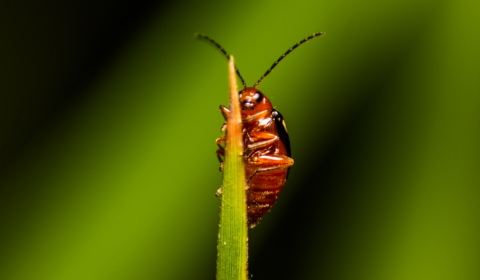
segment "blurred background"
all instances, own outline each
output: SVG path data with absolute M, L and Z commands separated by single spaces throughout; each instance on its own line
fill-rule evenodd
M 249 273 L 253 279 L 353 279 L 357 280 L 442 279 L 461 280 L 480 279 L 480 145 L 480 2 L 475 0 L 311 1 L 182 1 L 163 3 L 156 1 L 2 1 L 0 12 L 0 280 L 103 280 L 214 279 L 220 199 L 213 197 L 222 182 L 214 146 L 223 119 L 217 106 L 228 103 L 227 59 L 211 45 L 193 37 L 196 32 L 208 34 L 235 57 L 237 66 L 250 87 L 290 46 L 315 32 L 327 32 L 292 52 L 258 87 L 286 118 L 295 162 L 282 195 L 257 227 L 249 231 Z

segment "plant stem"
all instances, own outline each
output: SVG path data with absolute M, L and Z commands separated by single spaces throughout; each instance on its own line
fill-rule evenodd
M 222 188 L 220 222 L 217 249 L 217 280 L 247 280 L 247 240 L 248 242 L 245 184 L 245 171 L 243 159 L 243 140 L 241 115 L 236 78 L 236 74 L 233 56 L 230 56 L 229 67 L 230 97 L 230 103 L 229 105 L 230 113 L 227 119 L 227 125 L 223 181 Z

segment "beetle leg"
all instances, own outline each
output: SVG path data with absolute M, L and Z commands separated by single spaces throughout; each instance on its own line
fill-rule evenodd
M 265 110 L 247 117 L 241 121 L 244 123 L 251 123 L 259 120 L 259 119 L 267 117 L 273 111 L 269 110 Z
M 216 152 L 217 157 L 220 163 L 220 171 L 223 172 L 223 161 L 222 157 L 225 157 L 225 149 L 221 144 L 221 143 L 225 143 L 226 139 L 226 136 L 219 137 L 221 138 L 216 139 L 216 143 L 219 148 Z
M 226 121 L 227 119 L 227 118 L 230 112 L 229 109 L 222 105 L 220 105 L 220 109 L 223 116 Z
M 223 172 L 223 160 L 224 162 L 223 158 L 225 157 L 224 150 L 218 149 L 216 152 L 217 157 L 220 163 L 220 171 Z
M 252 153 L 256 150 L 263 148 L 267 148 L 272 145 L 279 140 L 278 136 L 274 134 L 266 132 L 253 132 L 248 136 L 252 137 L 250 139 L 252 143 L 253 144 L 248 144 L 245 150 L 245 158 L 246 158 L 250 157 Z
M 278 141 L 279 137 L 276 135 L 271 133 L 265 132 L 253 132 L 249 135 L 254 139 L 254 143 L 250 144 L 247 145 L 247 149 L 251 150 L 266 147 L 271 145 L 277 141 Z
M 271 171 L 275 170 L 288 168 L 294 164 L 294 160 L 292 158 L 285 156 L 263 155 L 262 155 L 250 160 L 252 163 L 257 164 L 265 164 L 269 165 L 268 167 L 256 169 L 253 173 L 248 179 L 246 183 L 249 185 L 250 180 L 257 174 L 259 173 Z
M 221 195 L 222 193 L 222 188 L 219 188 L 216 193 L 215 196 L 217 197 Z
M 247 117 L 241 121 L 244 123 L 251 123 L 259 120 L 259 119 L 267 117 L 270 113 L 271 115 L 271 110 L 265 110 Z M 220 109 L 223 116 L 226 121 L 230 112 L 229 109 L 222 105 L 220 105 Z M 224 123 L 221 128 L 222 133 L 226 128 L 226 123 Z
M 216 143 L 218 147 L 222 150 L 226 149 L 221 145 L 221 143 L 225 143 L 226 141 L 226 136 L 224 136 L 226 135 L 222 136 L 216 139 Z
M 229 109 L 222 105 L 220 105 L 220 109 L 223 116 L 226 121 L 227 119 L 227 118 L 230 112 Z M 227 126 L 226 122 L 222 125 L 221 130 L 221 132 L 224 132 L 226 130 L 226 126 Z

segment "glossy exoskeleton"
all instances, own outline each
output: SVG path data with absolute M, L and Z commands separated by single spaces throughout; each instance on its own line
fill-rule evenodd
M 290 168 L 294 162 L 291 156 L 291 148 L 288 134 L 283 116 L 278 111 L 273 109 L 272 104 L 264 94 L 257 89 L 258 84 L 263 80 L 282 59 L 294 49 L 305 42 L 315 37 L 322 35 L 324 33 L 316 33 L 298 43 L 281 56 L 253 87 L 247 87 L 237 68 L 237 74 L 243 83 L 244 89 L 239 92 L 243 129 L 244 151 L 244 157 L 246 172 L 247 218 L 249 227 L 253 227 L 258 223 L 265 213 L 269 211 L 275 203 L 285 184 Z M 216 153 L 221 165 L 220 169 L 223 170 L 223 158 L 225 154 L 225 149 L 221 143 L 225 143 L 226 137 L 222 136 L 215 141 L 219 148 Z M 215 44 L 228 58 L 226 51 L 217 43 L 205 35 L 197 35 Z M 221 104 L 220 109 L 226 121 L 230 110 Z M 222 132 L 228 129 L 225 122 L 221 129 Z M 221 194 L 221 188 L 216 194 Z

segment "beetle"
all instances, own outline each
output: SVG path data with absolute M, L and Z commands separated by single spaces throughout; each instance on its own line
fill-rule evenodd
M 243 127 L 244 153 L 247 205 L 247 222 L 249 227 L 253 228 L 270 209 L 275 203 L 288 177 L 290 169 L 293 163 L 289 137 L 284 119 L 281 113 L 274 109 L 270 101 L 257 87 L 260 83 L 276 66 L 282 59 L 297 47 L 311 39 L 325 33 L 319 32 L 308 37 L 296 44 L 281 56 L 252 87 L 248 88 L 237 67 L 236 72 L 244 87 L 239 93 L 239 97 L 241 108 L 241 114 Z M 223 159 L 225 155 L 225 147 L 221 145 L 227 141 L 225 135 L 215 140 L 219 149 L 215 152 L 220 162 L 220 171 L 223 171 Z M 210 42 L 222 51 L 225 56 L 229 59 L 227 52 L 214 40 L 203 34 L 197 34 L 197 36 Z M 224 106 L 220 105 L 221 112 L 226 121 L 230 111 Z M 221 129 L 224 133 L 228 128 L 225 121 Z M 221 189 L 218 189 L 217 196 L 221 193 Z

